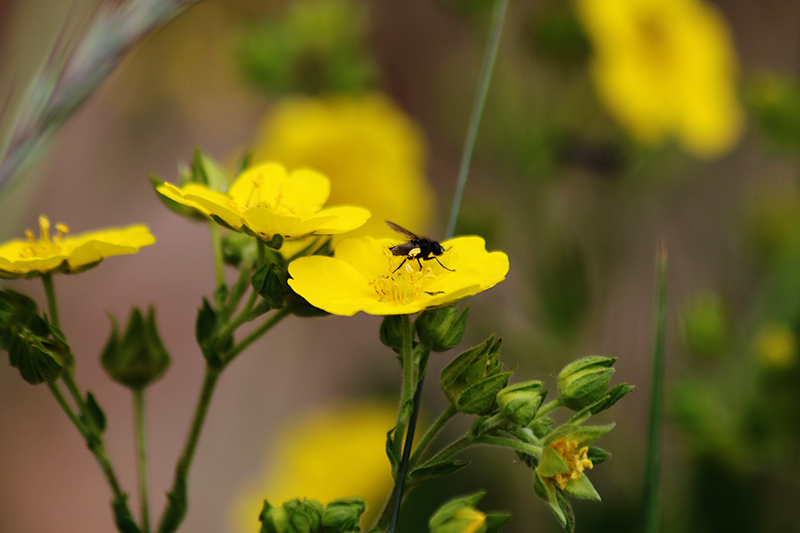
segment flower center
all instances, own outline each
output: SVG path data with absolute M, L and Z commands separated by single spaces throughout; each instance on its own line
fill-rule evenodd
M 261 193 L 263 178 L 260 174 L 252 178 L 252 187 L 248 198 L 242 207 L 245 210 L 259 205 L 263 205 L 267 207 L 275 214 L 283 216 L 298 216 L 294 207 L 285 202 L 283 191 L 284 185 L 282 184 L 278 185 L 278 191 L 274 198 L 262 198 Z
M 570 470 L 565 473 L 556 475 L 553 479 L 563 491 L 570 479 L 575 480 L 580 479 L 584 469 L 593 469 L 593 462 L 587 457 L 588 451 L 588 445 L 578 449 L 578 441 L 563 438 L 557 440 L 550 445 L 562 458 L 568 466 Z
M 23 258 L 40 257 L 62 254 L 62 237 L 70 231 L 67 226 L 61 223 L 55 225 L 57 232 L 55 236 L 51 239 L 50 232 L 51 225 L 49 219 L 43 215 L 39 217 L 40 233 L 39 240 L 35 239 L 33 232 L 30 230 L 26 230 L 26 236 L 28 240 L 28 244 L 21 249 L 20 254 Z
M 430 268 L 424 266 L 422 270 L 413 267 L 409 260 L 397 270 L 392 272 L 392 260 L 396 258 L 386 249 L 386 254 L 389 261 L 387 270 L 392 273 L 383 275 L 369 282 L 379 296 L 380 300 L 386 302 L 407 303 L 417 300 L 425 295 L 432 294 L 424 290 L 428 282 L 436 277 Z

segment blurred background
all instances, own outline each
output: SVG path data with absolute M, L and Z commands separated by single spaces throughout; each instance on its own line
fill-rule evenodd
M 503 361 L 518 366 L 512 382 L 541 378 L 552 391 L 558 370 L 574 358 L 594 354 L 619 357 L 614 383 L 629 382 L 638 388 L 597 422 L 617 421 L 617 428 L 597 444 L 614 456 L 590 475 L 604 502 L 574 502 L 579 531 L 639 531 L 652 349 L 655 252 L 662 240 L 668 249 L 667 396 L 662 497 L 663 531 L 800 531 L 792 510 L 800 495 L 797 479 L 800 403 L 797 339 L 800 332 L 800 84 L 800 3 L 789 0 L 642 3 L 545 0 L 511 0 L 457 233 L 484 235 L 488 248 L 507 252 L 512 266 L 506 282 L 469 300 L 471 321 L 464 349 L 495 333 L 503 338 Z M 244 153 L 320 169 L 333 179 L 333 203 L 363 203 L 372 209 L 376 233 L 386 218 L 434 238 L 444 233 L 494 3 L 478 0 L 207 0 L 191 7 L 138 42 L 88 100 L 42 143 L 0 189 L 0 241 L 21 236 L 44 214 L 75 231 L 144 222 L 159 241 L 133 257 L 113 258 L 79 276 L 56 277 L 63 326 L 78 361 L 78 383 L 95 394 L 110 420 L 106 438 L 115 465 L 136 509 L 132 406 L 128 392 L 108 379 L 97 362 L 109 332 L 109 313 L 124 321 L 131 306 L 154 305 L 173 365 L 147 396 L 152 516 L 159 516 L 202 380 L 203 361 L 193 338 L 196 310 L 214 283 L 208 228 L 169 212 L 155 196 L 147 175 L 173 180 L 198 146 L 232 169 Z M 190 476 L 190 507 L 185 532 L 257 531 L 251 501 L 284 498 L 287 454 L 310 439 L 339 444 L 357 433 L 326 433 L 325 419 L 371 428 L 377 454 L 392 422 L 400 375 L 395 356 L 378 341 L 379 317 L 288 319 L 237 360 L 220 381 Z M 85 444 L 43 386 L 29 386 L 7 365 L 0 372 L 0 532 L 111 530 L 110 493 Z M 11 0 L 0 3 L 3 154 L 13 153 L 13 129 L 41 107 L 25 97 L 72 53 L 101 9 L 124 9 L 126 2 Z M 531 472 L 507 450 L 480 449 L 469 468 L 412 492 L 401 524 L 407 532 L 425 531 L 424 521 L 447 495 L 488 489 L 480 509 L 511 511 L 508 533 L 559 530 L 533 490 Z M 379 507 L 388 490 L 388 461 L 360 471 L 357 491 Z M 428 421 L 437 416 L 447 401 L 430 378 L 423 400 Z M 2 287 L 26 292 L 45 305 L 41 283 L 3 280 Z M 434 355 L 428 373 L 434 377 L 452 357 Z M 322 469 L 329 486 L 347 475 Z M 307 496 L 328 499 L 325 489 L 314 486 Z

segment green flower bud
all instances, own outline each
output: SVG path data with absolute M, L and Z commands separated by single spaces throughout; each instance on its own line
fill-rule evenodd
M 44 382 L 53 383 L 59 378 L 71 357 L 68 346 L 58 337 L 50 338 L 44 332 L 44 336 L 37 332 L 47 328 L 46 321 L 37 315 L 31 324 L 33 330 L 26 327 L 12 327 L 8 347 L 11 366 L 18 368 L 23 379 L 30 384 L 38 384 Z
M 498 533 L 510 519 L 510 515 L 506 513 L 495 513 L 485 514 L 474 507 L 483 497 L 486 493 L 481 491 L 471 495 L 450 500 L 439 508 L 429 520 L 430 533 Z
M 101 356 L 101 363 L 108 375 L 115 381 L 131 389 L 142 389 L 163 375 L 170 363 L 170 358 L 159 336 L 155 320 L 155 309 L 150 306 L 146 321 L 139 308 L 134 308 L 129 317 L 125 332 L 120 339 L 117 321 L 111 316 L 112 332 Z
M 600 356 L 590 356 L 578 360 L 568 365 L 558 374 L 558 388 L 560 397 L 566 406 L 571 409 L 577 411 L 589 406 L 602 398 L 606 393 L 611 378 L 615 370 L 611 367 L 617 359 Z
M 403 321 L 406 319 L 400 315 L 386 315 L 381 323 L 380 332 L 380 339 L 383 344 L 390 348 L 398 354 L 402 354 L 403 340 Z
M 256 255 L 256 243 L 251 237 L 239 232 L 229 232 L 223 237 L 222 242 L 223 261 L 227 265 L 233 266 L 235 268 L 239 268 L 243 261 L 247 261 Z
M 366 503 L 361 498 L 343 498 L 329 502 L 325 507 L 323 512 L 321 521 L 324 531 L 332 533 L 343 533 L 356 532 L 360 531 L 360 521 L 361 515 L 366 511 Z
M 321 520 L 323 509 L 322 505 L 314 500 L 295 500 L 284 503 L 281 507 L 272 507 L 266 499 L 260 516 L 262 524 L 261 533 L 315 533 L 321 530 Z
M 452 500 L 446 503 L 437 510 L 428 522 L 431 533 L 484 533 L 486 529 L 486 515 L 473 507 L 484 497 L 483 491 L 472 495 Z
M 253 288 L 259 295 L 263 297 L 266 304 L 272 309 L 279 309 L 283 307 L 285 298 L 289 291 L 287 281 L 288 275 L 285 269 L 280 265 L 271 261 L 259 268 L 253 275 L 251 281 Z
M 72 356 L 62 333 L 38 313 L 36 302 L 24 295 L 10 290 L 0 292 L 0 348 L 8 351 L 11 366 L 19 369 L 20 373 L 24 380 L 31 384 L 46 382 L 52 383 L 60 377 L 64 369 L 72 363 Z
M 461 412 L 469 414 L 480 414 L 490 411 L 495 402 L 498 392 L 506 386 L 512 372 L 502 372 L 502 364 L 498 361 L 501 342 L 491 337 L 485 342 L 462 353 L 443 369 L 440 380 L 442 388 L 453 406 Z
M 465 331 L 469 308 L 460 313 L 454 306 L 426 310 L 421 313 L 415 322 L 417 332 L 421 341 L 427 344 L 434 352 L 443 352 L 454 348 L 462 339 Z
M 528 425 L 535 417 L 538 410 L 547 394 L 547 391 L 542 391 L 543 381 L 529 381 L 509 386 L 501 390 L 497 395 L 497 402 L 504 417 L 515 425 L 523 427 Z

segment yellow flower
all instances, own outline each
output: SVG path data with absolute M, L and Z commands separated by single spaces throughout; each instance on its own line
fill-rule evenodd
M 377 402 L 354 402 L 332 406 L 295 418 L 279 437 L 271 460 L 273 468 L 260 481 L 245 489 L 233 507 L 232 522 L 238 525 L 236 529 L 243 532 L 257 531 L 259 514 L 265 498 L 276 506 L 295 498 L 307 498 L 326 503 L 338 498 L 358 496 L 364 499 L 369 506 L 363 522 L 367 523 L 380 511 L 392 487 L 391 469 L 385 454 L 385 432 L 395 424 L 396 406 Z
M 293 170 L 290 174 L 282 165 L 275 163 L 265 163 L 250 168 L 241 173 L 232 184 L 227 194 L 213 190 L 197 183 L 189 183 L 180 188 L 166 182 L 156 188 L 165 197 L 181 204 L 195 209 L 225 226 L 270 241 L 276 234 L 288 238 L 297 238 L 312 235 L 329 235 L 347 232 L 359 227 L 370 217 L 370 212 L 361 207 L 345 206 L 323 208 L 330 194 L 330 181 L 326 176 L 308 169 Z
M 291 167 L 308 167 L 328 175 L 333 183 L 332 202 L 361 205 L 370 210 L 375 217 L 356 232 L 356 236 L 388 237 L 392 234 L 382 220 L 402 220 L 411 227 L 423 230 L 427 227 L 433 201 L 432 193 L 425 176 L 425 148 L 423 136 L 417 125 L 387 97 L 378 94 L 353 97 L 303 98 L 288 99 L 278 104 L 262 125 L 261 133 L 254 144 L 253 161 L 279 160 Z
M 559 455 L 566 466 L 567 470 L 552 477 L 553 481 L 563 490 L 570 480 L 577 480 L 581 478 L 584 470 L 593 468 L 593 462 L 587 457 L 588 451 L 588 446 L 578 447 L 579 445 L 577 441 L 565 438 L 561 438 L 550 444 L 550 447 Z
M 736 96 L 735 78 L 737 62 L 731 36 L 723 18 L 716 9 L 700 0 L 577 0 L 578 12 L 594 45 L 593 73 L 601 98 L 613 114 L 642 142 L 655 144 L 674 134 L 692 153 L 710 158 L 726 151 L 737 141 L 742 129 L 743 113 Z
M 27 239 L 16 239 L 0 244 L 0 278 L 36 277 L 48 273 L 60 272 L 67 273 L 78 273 L 95 266 L 103 259 L 111 256 L 137 253 L 141 247 L 153 244 L 155 240 L 145 225 L 134 225 L 123 228 L 112 228 L 90 232 L 67 238 L 68 228 L 65 224 L 56 224 L 56 235 L 50 236 L 51 223 L 46 216 L 39 216 L 40 236 L 37 240 L 30 230 L 26 231 Z
M 453 238 L 442 245 L 446 251 L 438 258 L 445 267 L 434 261 L 419 262 L 409 259 L 399 268 L 405 257 L 392 255 L 388 249 L 398 242 L 387 239 L 378 240 L 368 237 L 346 239 L 337 246 L 334 257 L 311 256 L 298 259 L 289 264 L 290 287 L 314 306 L 333 314 L 350 316 L 360 311 L 376 315 L 411 314 L 430 307 L 441 306 L 488 289 L 504 279 L 509 267 L 508 258 L 503 252 L 487 252 L 483 238 L 475 236 Z

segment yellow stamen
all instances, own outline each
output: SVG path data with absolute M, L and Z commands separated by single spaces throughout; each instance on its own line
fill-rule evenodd
M 430 269 L 426 267 L 422 270 L 417 270 L 408 262 L 399 270 L 393 272 L 392 260 L 396 258 L 387 249 L 388 269 L 391 274 L 380 276 L 369 283 L 379 295 L 381 301 L 388 301 L 400 303 L 407 303 L 432 294 L 424 290 L 427 281 L 436 277 Z
M 42 215 L 39 217 L 40 235 L 38 241 L 31 230 L 26 230 L 25 233 L 28 240 L 28 246 L 23 248 L 19 254 L 23 257 L 40 257 L 60 254 L 62 249 L 62 237 L 70 231 L 65 224 L 57 223 L 55 226 L 57 233 L 51 240 L 50 232 L 51 224 L 49 220 L 46 216 Z
M 555 483 L 563 490 L 569 481 L 580 479 L 584 470 L 593 468 L 593 463 L 588 457 L 588 446 L 584 446 L 575 452 L 578 445 L 577 441 L 564 438 L 556 441 L 550 445 L 562 458 L 569 468 L 568 472 L 554 476 Z

